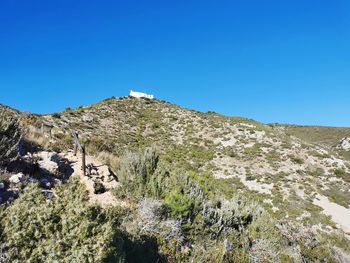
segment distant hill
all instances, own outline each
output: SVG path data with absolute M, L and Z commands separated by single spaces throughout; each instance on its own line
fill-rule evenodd
M 307 126 L 289 125 L 277 124 L 275 125 L 270 125 L 273 127 L 282 127 L 286 133 L 294 136 L 302 140 L 313 144 L 322 146 L 330 149 L 334 149 L 341 140 L 346 137 L 350 137 L 350 128 L 342 127 L 313 126 Z M 350 154 L 347 152 L 338 151 L 345 158 L 350 159 Z

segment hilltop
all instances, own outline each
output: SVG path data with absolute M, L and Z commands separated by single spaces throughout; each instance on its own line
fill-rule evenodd
M 266 125 L 253 120 L 239 117 L 228 117 L 212 112 L 205 113 L 186 109 L 164 101 L 124 97 L 107 99 L 92 105 L 79 107 L 75 109 L 67 108 L 64 112 L 42 115 L 13 112 L 20 115 L 20 124 L 26 144 L 34 148 L 53 151 L 64 154 L 72 148 L 71 130 L 77 131 L 81 140 L 86 146 L 87 153 L 109 167 L 117 175 L 121 185 L 134 184 L 129 178 L 134 173 L 125 168 L 125 160 L 134 160 L 130 163 L 147 162 L 150 154 L 147 149 L 154 148 L 159 156 L 160 167 L 153 162 L 154 170 L 147 175 L 142 189 L 149 194 L 141 194 L 136 188 L 123 190 L 122 198 L 131 199 L 130 194 L 141 197 L 154 198 L 161 203 L 151 203 L 157 207 L 165 202 L 173 216 L 166 220 L 180 219 L 180 222 L 158 221 L 180 230 L 178 224 L 182 225 L 181 231 L 190 231 L 188 236 L 182 236 L 186 241 L 188 249 L 195 251 L 194 247 L 199 247 L 198 234 L 194 229 L 201 219 L 196 214 L 190 215 L 190 206 L 199 207 L 197 213 L 205 215 L 206 208 L 199 204 L 208 202 L 209 207 L 222 198 L 227 201 L 220 201 L 220 207 L 212 208 L 222 217 L 228 216 L 221 209 L 221 203 L 229 206 L 228 200 L 239 197 L 254 202 L 249 206 L 251 218 L 259 218 L 257 212 L 260 208 L 253 208 L 256 204 L 276 222 L 288 222 L 290 228 L 294 228 L 308 236 L 311 230 L 317 237 L 317 242 L 306 252 L 299 246 L 283 248 L 285 260 L 294 258 L 298 263 L 302 258 L 313 261 L 309 253 L 320 246 L 327 240 L 327 247 L 338 246 L 328 257 L 347 259 L 350 229 L 350 161 L 346 151 L 338 150 L 336 146 L 342 138 L 350 135 L 350 128 L 308 127 L 281 125 Z M 267 251 L 273 239 L 264 232 L 247 248 L 248 259 L 257 258 L 256 262 L 262 262 L 267 259 L 272 260 L 275 248 Z M 217 232 L 216 242 L 230 243 L 231 230 L 226 230 L 226 227 Z M 181 180 L 190 180 L 180 192 L 171 186 L 174 179 L 178 185 Z M 157 189 L 166 189 L 154 195 L 151 185 L 153 176 L 157 182 Z M 195 199 L 201 196 L 199 203 L 187 204 L 188 200 L 183 200 L 187 195 Z M 171 180 L 167 181 L 160 176 L 162 169 L 169 172 Z M 129 157 L 130 153 L 145 152 L 145 157 Z M 200 252 L 183 252 L 187 259 Z M 302 233 L 300 238 L 294 237 L 296 244 L 305 238 Z M 132 206 L 140 207 L 136 201 L 129 200 Z M 262 253 L 261 258 L 255 255 L 254 249 Z M 161 220 L 160 215 L 154 215 L 154 219 Z M 220 244 L 211 244 L 214 250 Z M 220 238 L 221 231 L 226 233 Z M 141 198 L 141 205 L 146 200 Z M 126 170 L 128 175 L 123 179 Z M 185 247 L 181 242 L 181 250 Z M 121 198 L 120 192 L 116 197 Z M 244 227 L 248 228 L 248 221 Z

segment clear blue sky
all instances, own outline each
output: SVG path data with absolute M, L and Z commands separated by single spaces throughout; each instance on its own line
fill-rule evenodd
M 92 103 L 108 97 L 127 95 L 130 89 L 148 92 L 159 98 L 187 107 L 203 111 L 213 110 L 228 115 L 249 117 L 264 122 L 274 122 L 344 126 L 350 126 L 350 0 L 293 0 L 189 1 L 177 1 L 59 0 L 42 1 L 2 0 L 0 4 L 0 102 L 19 109 L 39 113 L 60 111 L 67 107 L 75 107 Z

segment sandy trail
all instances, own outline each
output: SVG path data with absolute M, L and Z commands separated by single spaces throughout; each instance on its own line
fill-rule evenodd
M 327 197 L 322 195 L 318 194 L 314 200 L 313 202 L 314 204 L 319 206 L 324 209 L 323 213 L 330 216 L 334 222 L 338 224 L 338 225 L 343 231 L 349 235 L 350 235 L 350 209 L 348 209 L 342 206 L 335 203 L 329 201 Z
M 81 182 L 85 185 L 87 189 L 90 202 L 97 204 L 103 207 L 119 205 L 123 206 L 123 202 L 116 199 L 110 190 L 111 190 L 120 184 L 114 180 L 110 180 L 108 166 L 104 165 L 93 157 L 86 155 L 86 165 L 91 164 L 97 169 L 97 175 L 88 176 L 84 176 L 81 168 L 82 166 L 81 157 L 79 153 L 75 157 L 73 152 L 68 152 L 61 154 L 62 157 L 67 159 L 70 161 L 72 169 L 74 170 L 72 176 L 78 176 Z M 94 194 L 94 181 L 97 177 L 101 179 L 100 180 L 106 188 L 106 192 L 99 194 Z

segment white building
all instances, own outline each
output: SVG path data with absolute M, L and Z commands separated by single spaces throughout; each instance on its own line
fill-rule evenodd
M 152 95 L 140 92 L 136 92 L 131 90 L 129 96 L 137 98 L 143 98 L 154 99 L 154 95 Z

